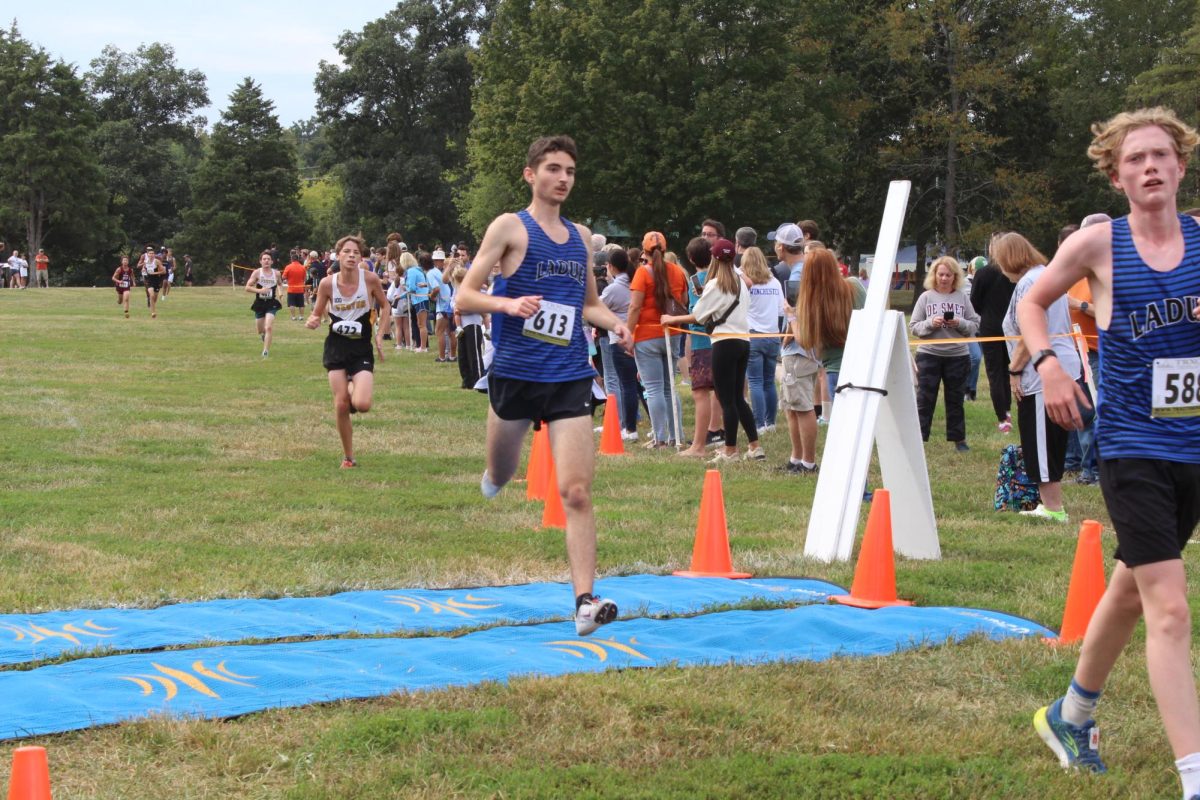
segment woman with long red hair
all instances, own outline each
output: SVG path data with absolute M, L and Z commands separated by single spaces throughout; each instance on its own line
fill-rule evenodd
M 814 248 L 807 251 L 797 299 L 793 333 L 799 345 L 818 354 L 826 372 L 830 402 L 823 412 L 828 415 L 833 404 L 851 313 L 863 307 L 866 297 L 866 288 L 855 277 L 843 277 L 834 254 L 826 248 Z

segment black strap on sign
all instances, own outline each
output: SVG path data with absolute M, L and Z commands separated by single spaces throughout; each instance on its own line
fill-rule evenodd
M 848 382 L 849 383 L 842 384 L 836 387 L 835 394 L 839 394 L 845 389 L 855 389 L 865 391 L 876 392 L 883 396 L 887 396 L 889 392 L 885 389 L 876 387 L 858 386 Z

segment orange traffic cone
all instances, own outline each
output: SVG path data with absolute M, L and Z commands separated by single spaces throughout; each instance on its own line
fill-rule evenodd
M 548 425 L 544 423 L 534 433 L 532 446 L 526 474 L 526 496 L 528 500 L 544 500 L 546 496 L 546 489 L 551 450 L 549 440 Z
M 606 455 L 624 455 L 625 451 L 621 434 L 621 429 L 616 394 L 608 394 L 606 400 L 602 434 L 600 442 L 600 453 Z
M 831 598 L 841 604 L 862 608 L 874 609 L 898 605 L 913 605 L 909 602 L 897 599 L 890 508 L 890 495 L 887 489 L 877 489 L 874 493 L 850 595 L 835 596 Z
M 18 747 L 13 754 L 13 766 L 8 796 L 8 800 L 51 800 L 50 782 L 46 750 L 40 746 Z
M 1093 520 L 1084 520 L 1081 524 L 1060 634 L 1057 638 L 1045 639 L 1050 644 L 1068 644 L 1082 640 L 1094 611 L 1105 591 L 1105 576 L 1101 543 L 1101 524 Z
M 734 579 L 753 577 L 750 573 L 733 571 L 727 527 L 720 471 L 710 468 L 706 472 L 690 570 L 674 571 L 674 575 L 686 577 L 721 577 Z
M 566 526 L 565 510 L 563 506 L 557 480 L 556 471 L 552 457 L 548 454 L 549 471 L 547 477 L 547 483 L 545 487 L 545 501 L 541 523 L 541 528 L 555 528 L 565 530 Z

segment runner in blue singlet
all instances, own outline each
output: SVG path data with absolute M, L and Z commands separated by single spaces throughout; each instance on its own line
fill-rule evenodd
M 491 223 L 458 294 L 458 308 L 464 312 L 491 313 L 495 354 L 490 371 L 486 469 L 480 484 L 485 497 L 494 497 L 515 474 L 523 441 L 531 423 L 548 422 L 558 484 L 566 515 L 566 544 L 574 593 L 576 632 L 584 636 L 617 617 L 616 603 L 592 595 L 596 566 L 596 532 L 591 496 L 595 446 L 590 418 L 593 371 L 583 330 L 584 322 L 609 331 L 627 351 L 632 351 L 632 338 L 626 326 L 600 302 L 590 264 L 590 231 L 560 216 L 560 210 L 575 181 L 576 148 L 569 136 L 539 138 L 530 148 L 523 175 L 533 192 L 531 205 L 517 214 L 504 214 Z M 502 270 L 491 295 L 483 293 L 490 271 L 498 263 Z
M 1018 308 L 1021 330 L 1043 384 L 1045 409 L 1062 427 L 1081 428 L 1080 405 L 1087 397 L 1058 364 L 1047 335 L 1046 309 L 1081 278 L 1087 278 L 1093 295 L 1100 346 L 1096 430 L 1102 491 L 1117 535 L 1116 568 L 1087 629 L 1080 657 L 1067 695 L 1035 713 L 1034 727 L 1063 764 L 1103 772 L 1093 713 L 1108 676 L 1141 617 L 1146 619 L 1146 657 L 1150 683 L 1179 771 L 1185 800 L 1200 798 L 1200 711 L 1191 662 L 1191 622 L 1182 552 L 1200 518 L 1200 227 L 1194 218 L 1177 213 L 1176 196 L 1189 159 L 1200 137 L 1167 109 L 1156 108 L 1121 114 L 1095 127 L 1089 157 L 1131 204 L 1128 217 L 1087 227 L 1070 236 Z

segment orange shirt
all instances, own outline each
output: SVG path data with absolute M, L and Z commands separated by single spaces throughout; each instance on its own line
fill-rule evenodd
M 1069 312 L 1073 323 L 1079 324 L 1087 342 L 1089 350 L 1098 351 L 1098 333 L 1094 317 L 1076 309 Z M 1073 285 L 1067 294 L 1071 298 L 1092 304 L 1092 295 L 1086 277 Z
M 634 336 L 635 342 L 663 337 L 663 331 L 660 321 L 662 312 L 657 306 L 655 295 L 655 280 L 651 266 L 640 266 L 630 284 L 630 291 L 644 292 L 644 299 Z M 670 262 L 664 262 L 667 272 L 671 295 L 686 305 L 683 299 L 686 295 L 687 278 L 683 268 Z
M 49 259 L 47 255 L 43 254 L 38 254 L 35 259 L 36 269 L 41 270 L 47 270 L 48 268 Z
M 293 261 L 282 270 L 282 274 L 287 282 L 287 289 L 288 293 L 303 293 L 305 289 L 306 270 L 301 263 Z

